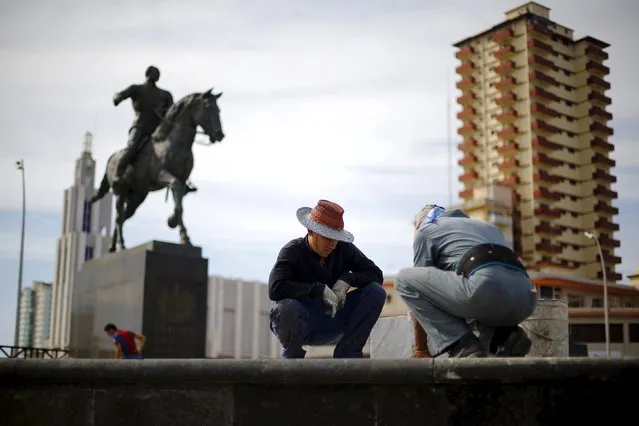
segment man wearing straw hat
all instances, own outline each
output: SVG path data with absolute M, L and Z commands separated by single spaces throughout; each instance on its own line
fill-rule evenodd
M 524 267 L 516 255 L 510 248 L 499 228 L 492 224 L 472 219 L 459 209 L 448 211 L 434 204 L 427 204 L 415 217 L 414 258 L 414 267 L 401 269 L 395 280 L 396 289 L 426 333 L 429 352 L 434 357 L 445 354 L 449 357 L 486 357 L 492 354 L 501 357 L 512 357 L 525 356 L 531 348 L 531 340 L 519 324 L 534 312 L 537 301 L 536 291 Z
M 344 228 L 343 208 L 334 202 L 320 200 L 314 208 L 304 207 L 297 210 L 297 219 L 308 230 L 305 236 L 290 241 L 281 249 L 269 277 L 269 296 L 274 303 L 270 311 L 270 329 L 278 338 L 283 347 L 282 354 L 283 358 L 304 358 L 306 353 L 302 345 L 323 345 L 337 343 L 333 353 L 334 358 L 363 358 L 362 350 L 373 327 L 380 315 L 386 299 L 386 292 L 382 286 L 383 272 L 353 244 L 354 236 Z

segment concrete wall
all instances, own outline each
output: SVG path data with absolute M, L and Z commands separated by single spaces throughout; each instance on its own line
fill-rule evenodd
M 601 424 L 618 424 L 636 417 L 636 397 L 631 389 L 639 380 L 639 359 L 619 359 L 559 358 L 521 359 L 446 360 L 195 360 L 0 360 L 0 413 L 2 426 L 75 426 L 134 425 L 141 426 L 198 425 L 235 426 L 306 425 L 356 426 L 426 425 L 522 425 L 587 424 L 599 414 Z

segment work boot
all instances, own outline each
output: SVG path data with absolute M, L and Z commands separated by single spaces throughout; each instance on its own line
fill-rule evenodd
M 470 332 L 463 336 L 448 349 L 449 358 L 475 358 L 473 357 L 482 358 L 487 357 L 487 353 L 478 337 L 474 333 Z
M 533 343 L 524 329 L 519 326 L 515 326 L 513 327 L 498 327 L 495 331 L 495 333 L 491 342 L 491 351 L 498 357 L 525 357 L 529 352 Z

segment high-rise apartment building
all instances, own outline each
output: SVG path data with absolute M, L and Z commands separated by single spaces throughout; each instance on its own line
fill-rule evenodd
M 48 342 L 50 329 L 52 285 L 49 283 L 38 281 L 34 281 L 31 287 L 24 288 L 21 295 L 21 302 L 19 322 L 19 331 L 18 346 L 25 347 L 48 347 Z
M 112 194 L 108 194 L 93 205 L 88 202 L 95 192 L 95 162 L 91 154 L 92 135 L 88 131 L 85 135 L 84 147 L 80 157 L 76 160 L 74 185 L 64 191 L 62 229 L 62 235 L 58 240 L 57 249 L 55 279 L 53 289 L 53 304 L 50 337 L 50 346 L 56 348 L 65 348 L 69 343 L 72 292 L 75 275 L 85 261 L 98 257 L 108 252 L 111 231 L 112 203 Z
M 609 281 L 621 280 L 614 267 L 622 261 L 615 253 L 620 244 L 613 234 L 620 228 L 613 219 L 619 210 L 611 204 L 618 194 L 610 187 L 617 180 L 610 170 L 616 165 L 610 154 L 614 147 L 608 140 L 613 131 L 608 124 L 613 115 L 605 110 L 612 100 L 605 94 L 611 85 L 603 79 L 610 71 L 603 63 L 609 56 L 604 50 L 609 44 L 591 37 L 573 39 L 573 30 L 550 20 L 550 9 L 532 1 L 505 13 L 506 21 L 455 44 L 461 64 L 456 70 L 461 79 L 456 85 L 462 92 L 457 101 L 462 108 L 457 117 L 463 122 L 457 132 L 464 138 L 458 147 L 464 155 L 460 161 L 463 171 L 459 178 L 465 187 L 459 194 L 465 204 L 472 205 L 475 188 L 497 183 L 512 189 L 512 224 L 514 248 L 530 269 L 565 269 L 575 276 L 591 279 L 602 279 L 602 273 L 597 247 L 583 233 L 595 231 L 601 245 Z

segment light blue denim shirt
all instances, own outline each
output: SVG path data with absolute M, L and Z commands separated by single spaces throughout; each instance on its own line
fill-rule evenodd
M 469 218 L 467 214 L 458 209 L 442 212 L 434 223 L 429 223 L 422 225 L 420 230 L 416 232 L 413 246 L 414 260 L 414 267 L 421 267 L 433 266 L 443 270 L 455 270 L 459 262 L 468 249 L 480 244 L 490 243 L 510 247 L 499 228 L 493 224 Z

